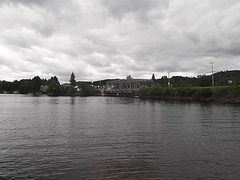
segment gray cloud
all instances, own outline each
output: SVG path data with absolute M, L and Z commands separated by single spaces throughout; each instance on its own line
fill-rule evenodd
M 163 7 L 167 7 L 168 5 L 168 0 L 130 0 L 132 1 L 126 0 L 115 1 L 109 0 L 102 0 L 102 4 L 107 8 L 109 12 L 113 17 L 118 18 L 120 19 L 129 14 L 136 14 L 140 21 L 142 19 L 147 20 L 148 18 L 147 16 L 155 15 L 153 13 L 158 14 L 160 10 L 161 11 Z
M 125 78 L 128 73 L 137 78 L 150 78 L 153 72 L 158 79 L 169 72 L 173 75 L 181 75 L 194 76 L 210 72 L 210 62 L 214 62 L 216 70 L 239 69 L 240 65 L 239 61 L 240 53 L 239 49 L 240 41 L 240 3 L 236 0 L 205 0 L 200 3 L 196 0 L 123 0 L 116 1 L 108 0 L 77 1 L 73 0 L 67 1 L 63 0 L 1 0 L 0 5 L 0 80 L 11 80 L 31 77 L 38 75 L 44 78 L 55 75 L 63 82 L 68 81 L 71 71 L 75 72 L 77 80 L 95 80 L 107 78 Z

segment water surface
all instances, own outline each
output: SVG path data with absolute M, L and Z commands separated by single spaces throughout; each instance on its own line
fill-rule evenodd
M 143 100 L 135 98 L 113 97 L 36 97 L 21 95 L 0 95 L 0 177 L 8 179 L 166 179 L 170 180 L 177 179 L 240 179 L 240 106 L 236 105 L 204 103 L 193 103 L 166 101 Z

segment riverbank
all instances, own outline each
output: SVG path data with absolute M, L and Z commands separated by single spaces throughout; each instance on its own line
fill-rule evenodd
M 240 86 L 224 87 L 217 87 L 213 88 L 207 87 L 202 88 L 198 87 L 162 87 L 156 86 L 154 87 L 145 87 L 141 89 L 140 93 L 141 98 L 168 100 L 187 101 L 215 102 L 224 103 L 231 103 L 240 104 Z
M 236 104 L 240 104 L 240 86 L 226 87 L 207 88 L 191 87 L 162 87 L 157 86 L 153 87 L 143 87 L 138 94 L 134 93 L 126 93 L 121 94 L 115 93 L 116 94 L 110 93 L 105 94 L 101 93 L 88 95 L 78 93 L 72 94 L 52 95 L 54 94 L 38 94 L 30 93 L 27 95 L 34 96 L 69 96 L 73 97 L 100 96 L 123 97 L 128 97 L 146 99 L 170 100 L 175 101 L 189 101 L 208 102 L 227 103 Z M 8 93 L 9 94 L 17 94 L 15 93 Z M 2 94 L 6 94 L 6 93 L 2 93 Z

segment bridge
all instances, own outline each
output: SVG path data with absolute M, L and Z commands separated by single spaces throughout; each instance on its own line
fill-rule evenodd
M 145 86 L 146 87 L 150 87 L 154 85 L 154 83 L 152 80 L 146 79 L 125 79 L 121 80 L 118 80 L 108 81 L 106 84 L 103 88 L 103 93 L 106 95 L 129 96 L 136 96 L 140 94 L 140 88 Z

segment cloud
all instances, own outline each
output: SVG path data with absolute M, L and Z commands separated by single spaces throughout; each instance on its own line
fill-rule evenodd
M 143 20 L 150 20 L 152 19 L 149 19 L 155 15 L 161 14 L 162 8 L 167 7 L 168 5 L 168 0 L 130 0 L 132 1 L 126 0 L 115 1 L 109 0 L 102 0 L 102 3 L 104 7 L 106 7 L 111 16 L 112 16 L 115 18 L 121 19 L 130 14 L 134 14 L 138 20 L 142 21 Z
M 211 72 L 210 62 L 214 59 L 215 70 L 240 69 L 239 59 L 240 55 L 239 47 L 240 43 L 240 18 L 239 14 L 240 4 L 237 0 L 204 0 L 200 3 L 196 0 L 121 0 L 117 1 L 107 0 L 75 1 L 77 0 L 49 0 L 1 0 L 0 5 L 0 79 L 12 80 L 24 77 L 30 78 L 36 75 L 46 78 L 53 75 L 57 75 L 62 83 L 68 81 L 73 70 L 77 80 L 96 80 L 108 78 L 124 78 L 129 74 L 136 78 L 150 78 L 153 72 L 158 79 L 169 72 L 173 75 L 189 75 L 194 76 Z

